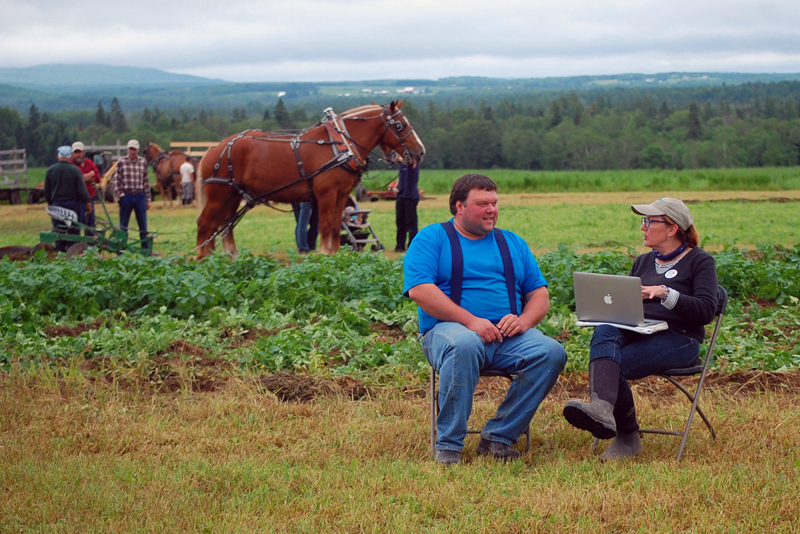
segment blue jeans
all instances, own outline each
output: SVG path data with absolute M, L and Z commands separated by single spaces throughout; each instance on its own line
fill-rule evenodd
M 618 431 L 628 433 L 638 430 L 635 414 L 634 400 L 628 381 L 638 379 L 657 374 L 667 369 L 689 367 L 696 363 L 699 353 L 699 342 L 691 336 L 672 330 L 661 331 L 653 334 L 641 334 L 607 325 L 602 325 L 595 328 L 590 347 L 590 361 L 605 358 L 613 359 L 620 365 L 620 373 L 617 400 L 613 411 Z
M 136 194 L 126 194 L 119 200 L 120 216 L 120 227 L 127 235 L 131 212 L 134 211 L 139 229 L 140 239 L 144 240 L 147 236 L 147 220 L 146 216 L 147 206 L 147 200 L 146 193 L 138 193 Z M 142 248 L 147 248 L 147 242 L 142 242 Z
M 494 369 L 516 374 L 506 397 L 499 407 L 495 416 L 487 422 L 481 433 L 482 437 L 492 441 L 513 445 L 527 428 L 541 403 L 556 382 L 566 362 L 566 350 L 555 340 L 546 336 L 536 329 L 530 329 L 524 333 L 498 342 L 484 344 L 476 333 L 458 323 L 441 322 L 425 334 L 422 346 L 427 360 L 439 373 L 439 402 L 440 410 L 437 420 L 437 450 L 462 450 L 467 430 L 467 422 L 472 411 L 473 397 L 481 369 Z
M 312 212 L 311 202 L 300 202 L 297 210 L 295 211 L 296 225 L 295 235 L 296 239 L 296 244 L 299 252 L 308 252 L 310 247 L 308 238 L 310 221 Z

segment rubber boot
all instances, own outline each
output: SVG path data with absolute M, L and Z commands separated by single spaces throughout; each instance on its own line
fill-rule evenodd
M 636 456 L 642 451 L 642 447 L 638 431 L 634 431 L 626 434 L 621 433 L 617 435 L 607 450 L 600 454 L 599 459 L 601 462 L 632 457 Z
M 566 403 L 563 410 L 563 415 L 568 422 L 577 428 L 591 432 L 593 436 L 599 439 L 611 439 L 617 435 L 614 414 L 614 405 L 616 401 L 619 379 L 619 365 L 613 360 L 605 358 L 591 361 L 589 368 L 590 402 L 571 400 Z
M 616 437 L 616 425 L 613 416 L 613 405 L 606 401 L 600 400 L 596 393 L 591 393 L 591 398 L 589 403 L 577 400 L 571 400 L 566 403 L 563 409 L 563 414 L 566 420 L 574 427 L 591 432 L 593 436 L 599 439 L 610 439 Z

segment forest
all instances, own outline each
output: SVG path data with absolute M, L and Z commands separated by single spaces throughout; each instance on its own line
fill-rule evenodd
M 475 168 L 479 169 L 502 168 L 540 170 L 668 169 L 779 166 L 800 166 L 800 81 L 661 88 L 616 88 L 452 96 L 410 95 L 402 108 L 424 142 L 428 151 L 424 166 L 439 169 Z M 26 147 L 31 167 L 52 164 L 56 147 L 79 139 L 86 143 L 109 144 L 130 138 L 167 146 L 172 141 L 215 141 L 245 129 L 300 131 L 321 119 L 321 102 L 287 98 L 269 106 L 253 102 L 230 109 L 181 108 L 165 110 L 154 107 L 125 111 L 125 103 L 115 97 L 108 101 L 99 100 L 95 109 L 49 112 L 32 103 L 26 115 L 10 107 L 0 107 L 0 149 Z M 345 99 L 329 98 L 336 112 L 368 102 L 370 96 Z

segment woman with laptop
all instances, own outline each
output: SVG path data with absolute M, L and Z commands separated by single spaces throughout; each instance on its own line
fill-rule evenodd
M 562 414 L 571 425 L 590 432 L 599 439 L 614 439 L 608 449 L 599 456 L 601 461 L 635 456 L 641 452 L 634 402 L 628 380 L 639 379 L 670 369 L 694 366 L 706 331 L 704 326 L 712 321 L 716 312 L 718 284 L 714 258 L 698 246 L 699 239 L 690 211 L 681 200 L 665 197 L 650 204 L 630 206 L 634 212 L 642 216 L 643 244 L 653 250 L 635 259 L 630 275 L 640 277 L 645 319 L 665 320 L 669 325 L 668 329 L 649 334 L 643 334 L 605 324 L 596 327 L 591 341 L 589 371 L 590 401 L 568 400 Z

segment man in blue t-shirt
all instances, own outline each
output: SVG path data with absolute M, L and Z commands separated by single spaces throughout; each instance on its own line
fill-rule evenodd
M 439 413 L 437 421 L 436 461 L 445 465 L 458 464 L 464 443 L 474 392 L 481 369 L 502 370 L 516 375 L 507 395 L 494 417 L 483 427 L 477 453 L 503 460 L 516 460 L 521 454 L 511 447 L 528 426 L 538 407 L 555 383 L 566 362 L 566 352 L 559 343 L 535 329 L 549 311 L 549 295 L 546 282 L 528 245 L 513 232 L 494 229 L 498 216 L 497 184 L 487 176 L 467 173 L 453 184 L 450 197 L 450 210 L 454 217 L 449 223 L 429 225 L 421 230 L 413 240 L 404 259 L 404 294 L 418 303 L 420 331 L 424 335 L 423 350 L 427 359 L 439 374 Z

